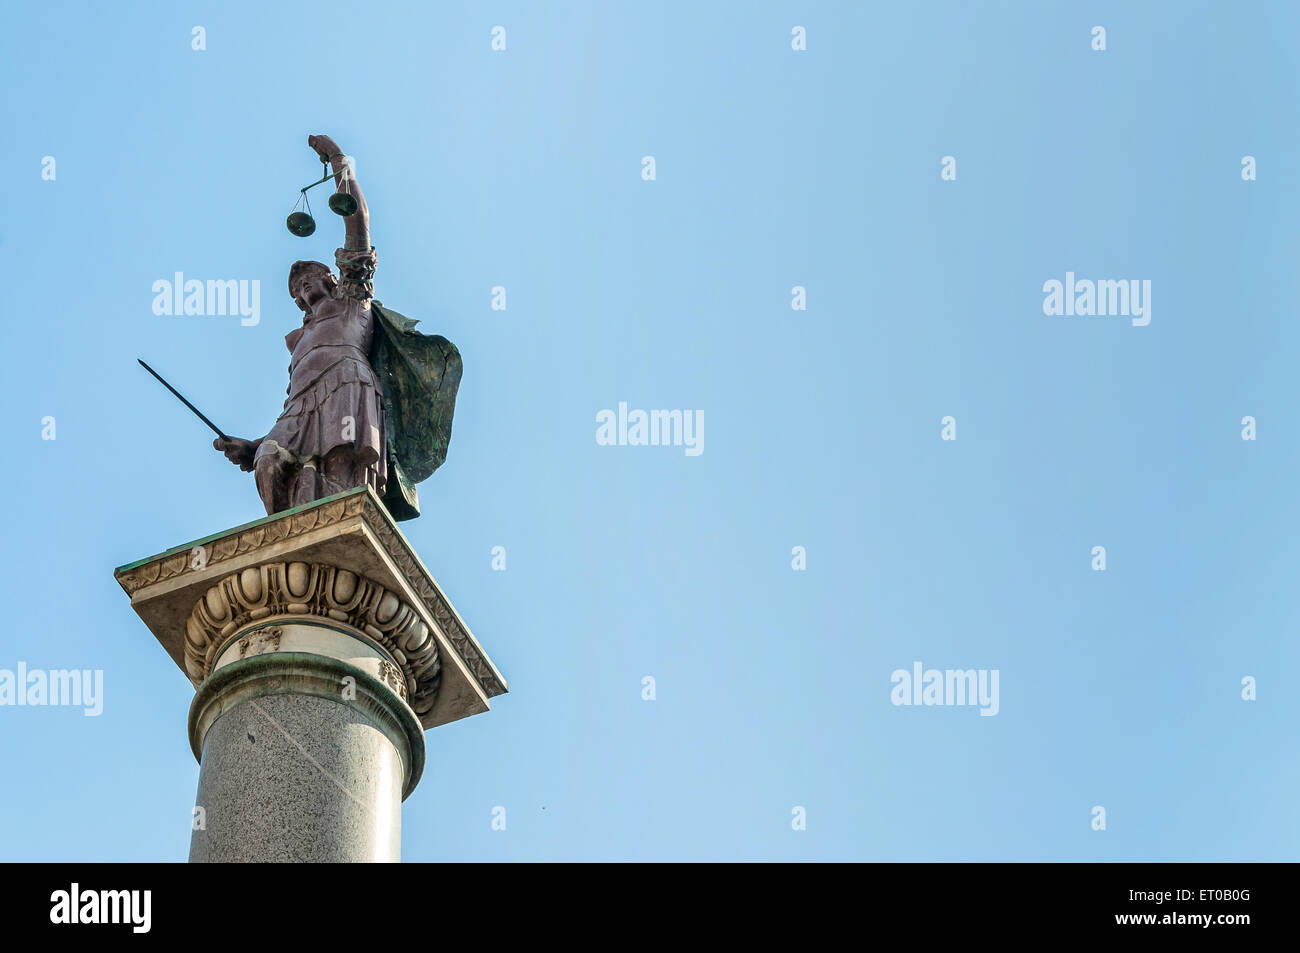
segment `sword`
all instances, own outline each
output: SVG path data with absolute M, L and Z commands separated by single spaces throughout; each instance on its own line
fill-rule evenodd
M 141 359 L 137 359 L 139 364 L 161 383 L 189 409 L 223 440 L 231 439 L 225 434 L 210 420 L 146 363 Z

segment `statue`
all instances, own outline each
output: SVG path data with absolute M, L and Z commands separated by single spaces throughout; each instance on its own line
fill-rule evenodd
M 345 220 L 345 244 L 335 252 L 338 277 L 321 261 L 295 261 L 288 273 L 289 294 L 304 314 L 302 325 L 284 338 L 291 355 L 286 402 L 277 420 L 265 437 L 253 440 L 219 435 L 212 445 L 245 472 L 251 472 L 268 515 L 363 485 L 372 486 L 396 521 L 420 515 L 416 487 L 445 461 L 462 364 L 458 350 L 446 338 L 417 333 L 414 321 L 374 300 L 372 280 L 377 262 L 375 247 L 370 244 L 368 208 L 356 177 L 339 148 L 329 136 L 309 136 L 308 144 L 332 171 L 337 189 L 329 206 Z M 296 212 L 288 225 L 295 234 L 309 234 L 315 227 L 310 218 Z

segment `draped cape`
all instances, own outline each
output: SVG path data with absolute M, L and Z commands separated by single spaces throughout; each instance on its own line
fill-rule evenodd
M 415 331 L 417 322 L 372 300 L 371 307 L 375 320 L 370 363 L 384 391 L 384 409 L 387 445 L 388 471 L 383 501 L 395 521 L 419 517 L 418 496 L 415 485 L 429 477 L 445 460 L 451 432 L 455 401 L 462 373 L 462 359 L 456 347 L 444 337 Z

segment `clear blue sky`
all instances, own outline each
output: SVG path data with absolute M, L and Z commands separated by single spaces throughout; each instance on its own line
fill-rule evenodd
M 283 287 L 292 260 L 330 257 L 343 232 L 316 189 L 317 235 L 297 240 L 283 226 L 298 188 L 319 174 L 305 136 L 327 132 L 357 159 L 379 253 L 377 297 L 458 344 L 466 366 L 447 464 L 420 488 L 426 515 L 404 530 L 512 686 L 491 712 L 429 732 L 425 779 L 404 807 L 404 859 L 1296 859 L 1300 840 L 1295 578 L 1300 559 L 1297 225 L 1300 220 L 1299 15 L 1294 4 L 343 3 L 53 4 L 8 9 L 2 53 L 0 272 L 7 290 L 5 610 L 0 667 L 103 669 L 105 711 L 0 707 L 0 855 L 5 859 L 183 860 L 198 772 L 184 734 L 191 687 L 130 609 L 112 568 L 262 515 L 252 482 L 210 448 L 211 435 L 134 363 L 146 358 L 231 433 L 264 435 L 285 397 L 288 333 L 301 319 Z M 920 660 L 928 667 L 999 670 L 1000 713 L 890 705 L 890 673 Z M 703 410 L 706 452 L 596 445 L 595 414 L 618 406 Z M 1152 321 L 1043 315 L 1043 282 L 1076 276 L 1152 281 Z M 154 280 L 186 277 L 261 281 L 261 320 L 153 314 Z M 940 181 L 941 156 L 956 156 L 957 181 Z M 807 51 L 790 50 L 792 26 L 807 27 Z M 507 311 L 490 310 L 492 286 L 507 287 Z M 1242 156 L 1256 156 L 1258 181 L 1241 180 Z M 807 311 L 790 309 L 792 286 L 807 287 Z M 939 439 L 943 416 L 957 418 L 957 441 Z M 1240 439 L 1242 416 L 1257 418 L 1258 440 Z M 807 547 L 807 571 L 791 571 L 793 546 Z M 1090 829 L 1093 805 L 1107 808 L 1107 831 Z M 507 28 L 507 51 L 490 50 L 493 26 Z M 1107 51 L 1091 50 L 1092 26 L 1107 28 Z M 1107 571 L 1090 570 L 1095 545 L 1107 547 Z M 657 701 L 641 700 L 642 676 L 657 679 Z M 1258 679 L 1258 701 L 1240 699 L 1246 675 Z M 807 808 L 807 831 L 791 830 L 793 806 Z M 495 545 L 507 547 L 507 571 L 490 569 Z M 644 155 L 656 157 L 657 181 L 641 180 Z M 496 805 L 507 807 L 507 831 L 490 829 Z M 57 440 L 41 440 L 42 417 L 55 416 Z

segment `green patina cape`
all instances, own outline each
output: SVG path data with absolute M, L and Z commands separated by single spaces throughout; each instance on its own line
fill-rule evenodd
M 415 485 L 428 477 L 445 461 L 451 431 L 455 400 L 462 373 L 462 360 L 456 347 L 443 336 L 422 334 L 414 329 L 418 322 L 372 300 L 371 308 L 375 317 L 371 364 L 383 388 L 388 472 L 383 501 L 395 521 L 419 517 L 418 497 Z

